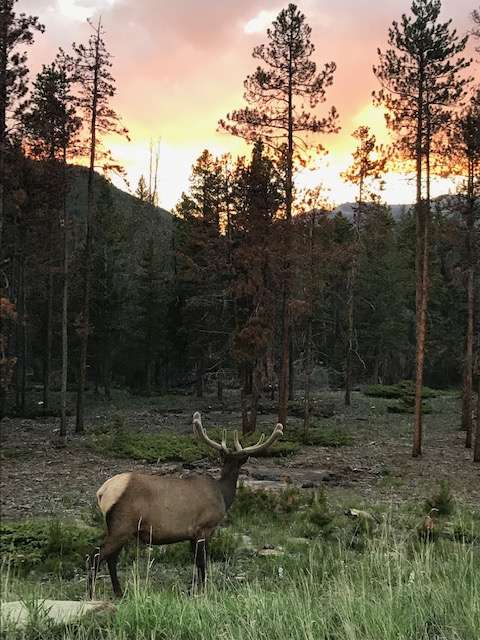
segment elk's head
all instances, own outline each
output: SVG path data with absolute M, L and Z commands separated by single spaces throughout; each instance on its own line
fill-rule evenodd
M 208 446 L 213 449 L 219 452 L 225 462 L 231 462 L 239 467 L 245 463 L 250 456 L 255 456 L 269 448 L 283 433 L 283 425 L 278 423 L 269 437 L 267 439 L 263 433 L 258 442 L 253 445 L 243 447 L 240 442 L 237 429 L 233 433 L 233 449 L 227 446 L 227 432 L 224 428 L 221 442 L 218 442 L 209 437 L 205 429 L 202 424 L 200 412 L 196 412 L 193 416 L 193 428 L 194 434 Z

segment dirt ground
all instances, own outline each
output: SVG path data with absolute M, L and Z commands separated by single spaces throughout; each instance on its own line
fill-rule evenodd
M 434 412 L 425 418 L 425 441 L 423 458 L 411 458 L 411 417 L 387 413 L 386 406 L 390 401 L 367 397 L 358 392 L 354 394 L 352 407 L 345 411 L 340 393 L 326 392 L 322 395 L 335 402 L 336 414 L 329 422 L 333 427 L 353 435 L 353 445 L 335 448 L 306 447 L 291 458 L 278 459 L 252 459 L 243 469 L 242 480 L 254 486 L 274 488 L 291 484 L 301 487 L 324 486 L 330 499 L 338 498 L 362 505 L 384 502 L 398 503 L 408 499 L 424 499 L 434 491 L 440 480 L 447 479 L 455 496 L 467 505 L 480 509 L 480 465 L 472 464 L 472 452 L 464 449 L 464 432 L 458 430 L 460 410 L 458 398 L 454 395 L 442 395 L 432 401 Z M 88 430 L 111 420 L 113 415 L 120 414 L 129 428 L 160 432 L 165 429 L 186 432 L 190 427 L 192 410 L 199 408 L 195 399 L 170 397 L 159 402 L 135 399 L 131 404 L 122 397 L 122 402 L 90 404 L 86 435 L 82 438 L 70 436 L 64 449 L 55 446 L 55 431 L 58 427 L 58 420 L 50 418 L 32 420 L 7 418 L 1 424 L 1 469 L 0 488 L 2 517 L 17 519 L 41 515 L 80 518 L 94 503 L 96 490 L 109 476 L 127 470 L 141 470 L 147 472 L 183 472 L 182 465 L 159 465 L 130 460 L 106 457 L 87 448 Z M 230 425 L 239 427 L 239 412 L 220 406 L 213 400 L 206 399 L 200 403 L 205 426 Z M 261 415 L 260 425 L 267 431 L 275 424 L 275 415 Z M 199 464 L 203 471 L 208 465 L 207 460 Z

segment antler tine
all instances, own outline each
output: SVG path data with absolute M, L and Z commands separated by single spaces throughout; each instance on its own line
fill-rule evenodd
M 201 422 L 201 417 L 199 412 L 195 412 L 193 416 L 193 428 L 194 434 L 202 440 L 208 446 L 216 450 L 220 451 L 224 451 L 222 444 L 216 442 L 209 437 L 206 431 Z
M 234 447 L 236 452 L 242 452 L 243 450 L 243 448 L 239 441 L 238 430 L 235 430 L 233 435 Z
M 243 448 L 243 453 L 251 455 L 256 454 L 266 449 L 274 443 L 283 433 L 283 426 L 281 423 L 277 423 L 277 424 L 271 435 L 265 440 L 264 433 L 257 444 L 247 447 Z
M 279 422 L 270 436 L 266 439 L 265 434 L 262 433 L 258 442 L 254 445 L 243 448 L 238 439 L 238 432 L 234 432 L 234 441 L 235 451 L 229 454 L 233 456 L 254 455 L 266 449 L 277 439 L 283 434 L 283 426 Z
M 230 452 L 226 444 L 227 433 L 227 429 L 223 429 L 223 432 L 221 445 L 222 449 L 225 454 L 230 454 Z
M 193 423 L 192 421 L 193 431 L 195 436 L 199 436 L 199 429 L 202 429 L 201 415 L 198 411 L 193 414 Z

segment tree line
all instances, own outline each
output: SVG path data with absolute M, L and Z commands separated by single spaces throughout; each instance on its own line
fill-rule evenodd
M 328 372 L 331 382 L 345 390 L 345 404 L 350 404 L 353 386 L 364 381 L 391 383 L 407 378 L 415 380 L 413 456 L 422 454 L 422 385 L 463 385 L 462 420 L 467 447 L 475 446 L 474 458 L 480 461 L 480 432 L 474 439 L 473 404 L 479 365 L 478 262 L 480 129 L 479 63 L 466 57 L 468 36 L 460 36 L 450 21 L 442 22 L 440 0 L 413 0 L 409 13 L 393 22 L 373 72 L 380 83 L 372 101 L 384 107 L 393 145 L 382 148 L 366 125 L 353 132 L 357 147 L 343 178 L 357 187 L 351 218 L 333 210 L 323 186 L 302 192 L 296 185 L 297 172 L 325 153 L 325 140 L 340 130 L 337 109 L 324 106 L 337 69 L 334 62 L 316 65 L 311 30 L 303 13 L 293 4 L 282 10 L 267 31 L 266 42 L 252 51 L 258 67 L 244 82 L 246 107 L 233 110 L 219 122 L 219 129 L 251 143 L 250 157 L 214 156 L 206 149 L 194 164 L 189 189 L 182 195 L 169 226 L 161 216 L 132 251 L 142 216 L 156 220 L 156 180 L 141 178 L 136 191 L 136 216 L 120 215 L 113 186 L 95 173 L 100 165 L 107 174 L 122 170 L 101 143 L 106 132 L 129 136 L 111 105 L 116 89 L 101 21 L 94 25 L 88 42 L 59 53 L 28 87 L 28 58 L 24 50 L 44 29 L 37 18 L 15 13 L 15 0 L 1 0 L 0 177 L 2 270 L 1 403 L 4 413 L 11 402 L 25 411 L 29 369 L 37 359 L 42 369 L 44 410 L 51 404 L 52 368 L 60 368 L 61 436 L 66 435 L 68 380 L 76 384 L 76 433 L 84 429 L 84 392 L 90 383 L 110 398 L 112 382 L 148 395 L 183 386 L 203 395 L 205 382 L 214 378 L 220 399 L 232 377 L 240 387 L 244 433 L 255 429 L 260 397 L 266 393 L 278 398 L 279 421 L 286 423 L 290 401 L 302 389 L 307 429 L 310 394 L 316 371 Z M 410 170 L 416 175 L 416 204 L 395 218 L 382 198 L 383 176 L 393 170 Z M 432 176 L 457 177 L 457 192 L 435 200 L 431 196 Z M 80 216 L 72 216 L 72 197 L 81 182 L 85 200 Z M 479 43 L 480 10 L 472 11 L 471 40 Z M 83 156 L 88 170 L 73 166 Z

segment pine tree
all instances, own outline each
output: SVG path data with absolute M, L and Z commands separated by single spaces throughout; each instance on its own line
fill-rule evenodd
M 462 403 L 462 427 L 466 432 L 466 447 L 471 449 L 473 432 L 472 405 L 475 334 L 476 282 L 479 249 L 476 229 L 480 214 L 479 209 L 480 187 L 480 89 L 471 96 L 469 103 L 455 118 L 447 136 L 446 145 L 449 151 L 445 156 L 445 163 L 449 165 L 448 170 L 466 177 L 459 198 L 462 222 L 462 234 L 464 241 L 463 269 L 465 274 L 467 305 L 467 319 L 465 335 L 465 344 Z
M 266 376 L 269 366 L 269 357 L 272 352 L 275 333 L 275 315 L 278 284 L 278 254 L 276 250 L 276 240 L 278 236 L 277 216 L 281 203 L 281 180 L 273 162 L 265 153 L 262 142 L 257 142 L 254 146 L 251 163 L 247 166 L 242 159 L 237 165 L 234 180 L 235 185 L 234 212 L 231 219 L 233 244 L 233 277 L 231 283 L 231 292 L 235 307 L 235 327 L 233 337 L 233 354 L 241 377 L 242 419 L 242 433 L 255 431 L 258 402 L 262 387 L 271 382 Z
M 68 223 L 66 206 L 67 176 L 67 158 L 75 151 L 76 137 L 81 126 L 71 91 L 72 79 L 61 55 L 50 66 L 44 66 L 35 81 L 28 108 L 22 115 L 24 142 L 27 153 L 37 159 L 47 161 L 50 180 L 56 184 L 49 224 L 50 231 L 47 243 L 48 256 L 47 273 L 47 301 L 44 379 L 44 410 L 49 408 L 53 321 L 53 299 L 54 271 L 60 258 L 55 256 L 56 233 L 63 225 L 63 260 L 62 341 L 62 384 L 61 401 L 62 413 L 60 429 L 60 437 L 66 436 L 66 395 L 68 352 L 68 328 L 67 323 L 68 301 Z
M 376 138 L 367 126 L 361 126 L 353 132 L 352 136 L 358 141 L 358 145 L 353 154 L 353 163 L 342 175 L 343 179 L 358 186 L 358 193 L 354 210 L 353 226 L 354 230 L 354 241 L 352 249 L 351 269 L 348 280 L 347 307 L 347 325 L 345 371 L 345 405 L 349 406 L 351 402 L 352 370 L 355 347 L 355 326 L 356 284 L 358 273 L 358 255 L 360 250 L 362 225 L 365 215 L 365 205 L 368 200 L 374 200 L 376 195 L 372 188 L 376 181 L 381 188 L 380 179 L 385 169 L 386 161 L 383 149 L 376 144 Z
M 474 25 L 471 34 L 478 42 L 480 39 L 480 7 L 472 12 L 472 20 Z M 475 50 L 480 54 L 480 45 L 479 43 Z
M 294 190 L 293 170 L 295 158 L 299 158 L 307 146 L 303 137 L 309 134 L 337 132 L 337 114 L 334 108 L 323 118 L 316 116 L 312 110 L 325 101 L 326 90 L 332 83 L 336 65 L 328 62 L 319 73 L 312 58 L 315 48 L 311 40 L 311 29 L 304 16 L 294 4 L 289 4 L 287 8 L 281 11 L 267 32 L 268 45 L 263 44 L 254 48 L 253 56 L 264 64 L 245 80 L 245 97 L 250 106 L 232 112 L 219 122 L 220 128 L 252 142 L 260 138 L 266 146 L 274 148 L 281 155 L 285 178 L 285 196 L 284 203 L 286 226 L 284 237 L 285 275 L 282 296 L 282 340 L 279 394 L 279 422 L 286 424 L 288 404 L 291 340 L 290 335 L 290 247 Z
M 147 187 L 145 179 L 142 174 L 139 179 L 138 185 L 135 193 L 136 197 L 140 199 L 141 201 L 145 203 L 149 202 L 150 196 L 149 191 Z
M 78 105 L 89 125 L 88 137 L 89 157 L 89 169 L 87 191 L 86 231 L 84 252 L 83 275 L 84 282 L 80 332 L 81 345 L 78 380 L 76 428 L 77 434 L 84 431 L 84 410 L 83 401 L 86 378 L 89 326 L 92 260 L 93 225 L 95 218 L 95 188 L 94 175 L 97 160 L 102 159 L 106 169 L 117 168 L 108 151 L 101 150 L 101 136 L 110 133 L 117 133 L 128 137 L 128 131 L 120 125 L 119 117 L 109 104 L 116 92 L 115 83 L 110 71 L 111 65 L 111 56 L 106 47 L 101 19 L 97 25 L 92 27 L 94 32 L 86 45 L 73 45 L 74 55 L 73 62 L 76 80 L 79 86 Z
M 416 252 L 416 360 L 415 411 L 412 455 L 416 457 L 422 454 L 422 390 L 424 370 L 429 281 L 430 212 L 430 184 L 432 144 L 435 135 L 447 124 L 451 110 L 462 97 L 468 80 L 460 75 L 470 63 L 461 56 L 468 38 L 459 38 L 450 21 L 439 23 L 441 0 L 413 0 L 411 7 L 412 16 L 402 15 L 400 24 L 394 21 L 389 31 L 389 48 L 384 52 L 378 49 L 379 63 L 374 72 L 382 87 L 374 96 L 377 103 L 382 104 L 387 110 L 387 124 L 394 133 L 397 148 L 404 158 L 414 160 L 416 173 L 416 211 L 417 219 Z
M 23 13 L 17 14 L 14 10 L 17 0 L 0 0 L 0 250 L 2 246 L 2 234 L 4 222 L 5 186 L 5 166 L 8 149 L 7 124 L 18 113 L 19 103 L 25 96 L 27 92 L 27 86 L 26 77 L 28 73 L 27 63 L 27 53 L 20 48 L 33 44 L 35 32 L 44 32 L 44 27 L 39 22 L 37 17 L 27 15 Z
M 204 380 L 207 369 L 218 371 L 227 348 L 228 330 L 225 318 L 227 278 L 228 278 L 226 238 L 220 233 L 224 224 L 225 204 L 224 200 L 225 192 L 220 159 L 214 158 L 206 149 L 193 166 L 189 194 L 183 194 L 176 212 L 181 219 L 176 245 L 176 253 L 178 269 L 179 293 L 182 303 L 184 321 L 183 326 L 185 333 L 194 337 L 186 340 L 196 373 L 197 396 L 203 395 Z

